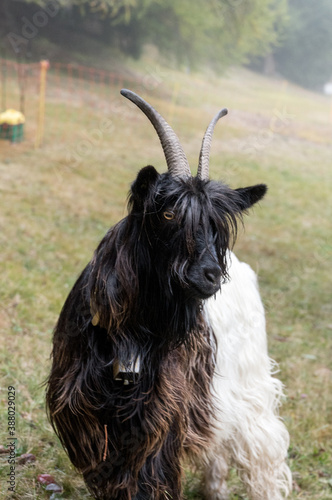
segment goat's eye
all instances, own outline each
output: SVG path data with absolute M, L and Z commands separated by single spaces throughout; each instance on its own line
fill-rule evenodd
M 164 211 L 163 213 L 163 217 L 167 220 L 173 220 L 175 216 L 175 214 L 171 211 Z

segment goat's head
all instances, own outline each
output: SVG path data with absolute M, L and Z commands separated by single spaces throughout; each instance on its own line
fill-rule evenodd
M 153 166 L 147 166 L 141 170 L 132 186 L 129 201 L 129 216 L 136 220 L 147 237 L 155 260 L 154 265 L 158 270 L 158 278 L 164 288 L 181 287 L 188 298 L 205 299 L 217 292 L 221 283 L 227 276 L 226 253 L 236 235 L 238 218 L 247 209 L 263 197 L 267 188 L 262 184 L 233 190 L 225 184 L 209 180 L 209 155 L 213 130 L 218 120 L 227 113 L 226 109 L 221 110 L 213 119 L 207 129 L 203 139 L 199 160 L 197 176 L 193 177 L 187 160 L 179 140 L 172 129 L 156 110 L 136 94 L 128 90 L 122 90 L 121 93 L 136 104 L 147 116 L 157 131 L 165 155 L 168 168 L 168 173 L 159 174 Z

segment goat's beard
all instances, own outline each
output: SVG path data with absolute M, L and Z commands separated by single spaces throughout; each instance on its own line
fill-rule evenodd
M 84 272 L 83 282 L 87 284 L 82 289 L 83 301 L 91 306 L 93 312 L 98 312 L 99 326 L 105 329 L 116 344 L 121 339 L 131 338 L 133 342 L 141 346 L 149 346 L 167 350 L 172 349 L 182 344 L 190 344 L 193 336 L 198 335 L 200 328 L 200 312 L 202 300 L 191 292 L 186 276 L 187 264 L 178 260 L 177 269 L 169 269 L 169 257 L 155 259 L 147 241 L 137 242 L 135 229 L 129 232 L 125 220 L 114 226 L 101 243 L 92 260 Z M 121 239 L 121 247 L 117 242 Z
M 182 344 L 190 345 L 193 336 L 198 335 L 200 330 L 200 312 L 202 308 L 202 300 L 195 296 L 185 281 L 175 280 L 171 278 L 166 282 L 160 279 L 160 275 L 156 269 L 149 277 L 145 277 L 145 281 L 148 280 L 148 286 L 143 287 L 137 286 L 142 292 L 136 296 L 131 296 L 127 308 L 123 307 L 120 316 L 115 319 L 112 315 L 113 306 L 112 297 L 105 295 L 100 296 L 96 290 L 92 295 L 89 302 L 95 303 L 94 307 L 97 311 L 100 319 L 99 325 L 108 331 L 109 335 L 116 344 L 121 338 L 126 339 L 131 338 L 132 342 L 142 347 L 148 345 L 152 348 L 169 350 L 177 347 Z M 130 304 L 135 303 L 135 308 Z

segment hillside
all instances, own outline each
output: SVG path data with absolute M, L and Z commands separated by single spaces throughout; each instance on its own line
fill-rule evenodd
M 36 463 L 18 466 L 16 499 L 49 498 L 49 494 L 36 480 L 38 474 L 51 473 L 64 488 L 63 498 L 74 500 L 88 498 L 82 479 L 74 472 L 47 421 L 42 384 L 49 371 L 52 329 L 62 305 L 73 283 L 107 229 L 125 214 L 126 195 L 138 169 L 152 163 L 162 172 L 166 167 L 157 136 L 145 117 L 119 95 L 119 86 L 129 84 L 160 111 L 178 134 L 194 173 L 204 129 L 218 109 L 227 105 L 230 114 L 216 127 L 211 154 L 211 177 L 224 180 L 233 188 L 263 182 L 269 185 L 268 196 L 245 219 L 245 231 L 241 231 L 234 250 L 238 256 L 250 264 L 258 274 L 267 314 L 270 354 L 280 365 L 280 377 L 286 385 L 287 400 L 280 411 L 291 433 L 290 464 L 294 474 L 295 488 L 292 498 L 332 500 L 332 371 L 331 276 L 332 106 L 330 99 L 301 89 L 284 81 L 271 80 L 242 69 L 234 68 L 221 78 L 211 74 L 185 74 L 159 65 L 157 60 L 150 58 L 130 66 L 131 81 L 123 74 L 100 89 L 88 86 L 81 93 L 69 92 L 67 80 L 53 81 L 47 95 L 44 146 L 36 151 L 33 147 L 34 139 L 35 88 L 27 88 L 27 108 L 26 141 L 18 145 L 0 140 L 0 241 L 1 249 L 0 368 L 2 393 L 0 445 L 6 445 L 7 386 L 16 388 L 18 453 L 34 453 Z M 201 499 L 195 475 L 188 471 L 187 499 Z M 245 498 L 233 473 L 230 479 L 232 499 Z M 13 86 L 9 89 L 8 102 L 17 102 Z M 1 484 L 1 498 L 7 499 L 5 480 Z M 0 454 L 4 479 L 7 464 Z

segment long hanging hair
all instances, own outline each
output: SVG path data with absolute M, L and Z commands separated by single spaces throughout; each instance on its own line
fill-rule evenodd
M 233 190 L 224 184 L 208 180 L 208 158 L 213 129 L 218 119 L 226 113 L 224 109 L 211 121 L 203 140 L 197 177 L 191 177 L 189 166 L 178 139 L 163 118 L 143 100 L 129 91 L 121 92 L 141 108 L 153 124 L 160 138 L 166 157 L 168 172 L 160 175 L 152 166 L 143 168 L 132 185 L 128 201 L 128 215 L 109 230 L 97 248 L 91 261 L 81 274 L 67 298 L 54 331 L 52 367 L 48 382 L 47 403 L 50 420 L 72 462 L 84 475 L 87 485 L 96 498 L 123 500 L 164 499 L 168 495 L 175 499 L 181 498 L 181 461 L 184 451 L 199 453 L 208 445 L 211 434 L 210 422 L 213 411 L 211 384 L 214 367 L 214 337 L 202 314 L 202 293 L 193 284 L 193 273 L 197 284 L 204 261 L 217 270 L 218 283 L 214 291 L 227 279 L 226 253 L 236 236 L 238 219 L 245 210 L 264 196 L 267 186 L 261 185 Z M 126 386 L 116 378 L 114 368 L 120 361 L 131 374 L 132 379 Z M 209 290 L 216 285 L 209 283 Z

